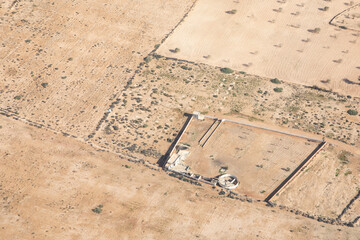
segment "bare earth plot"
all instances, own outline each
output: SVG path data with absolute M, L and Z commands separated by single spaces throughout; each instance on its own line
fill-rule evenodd
M 119 1 L 35 1 L 16 1 L 11 5 L 12 1 L 0 2 L 0 19 L 0 107 L 17 113 L 21 116 L 43 124 L 49 127 L 67 132 L 77 136 L 87 136 L 95 127 L 114 98 L 114 94 L 123 89 L 129 79 L 134 73 L 138 65 L 143 59 L 180 20 L 192 3 L 191 1 L 141 1 L 137 0 Z
M 269 208 L 260 203 L 249 203 L 218 196 L 216 192 L 208 188 L 197 187 L 170 177 L 164 173 L 152 170 L 140 165 L 131 163 L 113 154 L 95 151 L 92 147 L 73 139 L 54 134 L 44 130 L 34 128 L 17 121 L 0 116 L 0 137 L 2 141 L 0 148 L 1 163 L 0 174 L 0 238 L 17 240 L 30 239 L 107 239 L 226 239 L 253 238 L 266 239 L 356 239 L 360 234 L 359 229 L 319 223 L 305 218 L 299 218 L 292 214 L 282 211 Z M 102 204 L 102 212 L 98 214 L 90 210 Z
M 309 156 L 319 143 L 300 138 L 287 135 L 240 125 L 232 122 L 223 122 L 209 139 L 209 141 L 202 147 L 199 142 L 208 129 L 204 129 L 201 125 L 209 125 L 210 120 L 201 121 L 194 119 L 191 123 L 189 128 L 181 139 L 181 143 L 190 144 L 190 155 L 185 159 L 185 164 L 189 165 L 192 172 L 207 177 L 215 177 L 219 175 L 222 167 L 229 169 L 225 172 L 235 175 L 241 183 L 234 191 L 259 199 L 263 200 L 303 161 Z
M 320 152 L 296 180 L 291 183 L 286 189 L 273 199 L 274 202 L 319 215 L 336 218 L 341 214 L 343 210 L 358 193 L 360 188 L 360 165 L 359 160 L 360 158 L 359 151 L 352 149 L 352 153 L 342 150 L 338 147 L 329 145 Z M 356 210 L 360 200 L 358 198 L 354 203 L 354 207 L 351 207 L 341 219 L 347 221 L 351 221 L 360 216 L 360 212 Z
M 359 33 L 330 25 L 329 21 L 336 15 L 345 9 L 349 8 L 349 3 L 341 1 L 300 0 L 294 1 L 278 1 L 274 0 L 264 1 L 200 0 L 185 22 L 165 42 L 158 51 L 161 55 L 219 66 L 228 67 L 264 77 L 278 78 L 282 80 L 308 85 L 318 85 L 347 95 L 360 96 L 360 83 L 357 79 L 360 75 L 360 62 Z M 235 14 L 231 14 L 231 10 L 236 10 Z M 175 47 L 181 50 L 175 53 Z

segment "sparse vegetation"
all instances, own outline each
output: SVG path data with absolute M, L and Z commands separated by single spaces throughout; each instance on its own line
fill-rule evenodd
M 20 95 L 18 95 L 14 97 L 15 100 L 19 100 L 23 97 Z
M 48 83 L 44 82 L 45 83 L 41 83 L 41 85 L 44 89 L 45 88 L 48 86 Z
M 283 90 L 283 88 L 274 88 L 273 90 L 278 93 L 282 92 Z

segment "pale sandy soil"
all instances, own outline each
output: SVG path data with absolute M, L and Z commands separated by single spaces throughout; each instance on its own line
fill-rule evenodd
M 353 1 L 351 5 L 349 1 L 348 4 L 349 8 L 345 10 L 340 14 L 333 19 L 331 23 L 342 28 L 345 27 L 348 29 L 360 32 L 360 3 L 354 4 L 354 2 Z
M 261 203 L 249 203 L 218 196 L 216 192 L 208 187 L 197 187 L 170 177 L 164 173 L 148 169 L 141 165 L 134 164 L 120 158 L 113 154 L 96 151 L 87 145 L 73 139 L 54 134 L 43 129 L 37 129 L 16 121 L 0 116 L 1 157 L 0 182 L 1 204 L 0 239 L 172 239 L 237 239 L 241 238 L 254 239 L 357 239 L 360 233 L 359 229 L 323 224 L 276 209 L 267 208 Z M 90 210 L 99 205 L 103 204 L 103 210 L 99 215 Z
M 112 101 L 113 94 L 123 89 L 129 79 L 134 73 L 138 65 L 143 59 L 179 21 L 191 5 L 192 1 L 141 1 L 137 0 L 119 1 L 35 1 L 20 1 L 11 8 L 12 1 L 0 1 L 0 63 L 0 107 L 17 112 L 22 116 L 50 127 L 83 137 L 93 131 Z M 48 83 L 46 87 L 42 87 L 42 83 Z
M 335 15 L 348 8 L 349 3 L 344 1 L 303 0 L 289 1 L 280 1 L 274 0 L 264 1 L 200 0 L 188 18 L 160 48 L 159 53 L 166 56 L 241 70 L 249 73 L 312 86 L 316 85 L 354 96 L 360 96 L 360 83 L 357 79 L 360 75 L 360 54 L 359 41 L 360 33 L 342 29 L 328 23 Z M 238 11 L 234 14 L 225 13 L 233 9 Z M 319 33 L 312 32 L 316 27 L 320 29 Z M 179 48 L 180 52 L 174 53 L 174 48 Z M 360 1 L 351 1 L 356 5 Z M 327 6 L 327 11 L 322 10 Z
M 342 163 L 338 156 L 341 151 L 340 147 L 332 146 L 327 146 L 324 150 L 319 153 L 305 170 L 277 197 L 273 199 L 276 203 L 288 206 L 315 214 L 336 218 L 350 201 L 358 192 L 360 188 L 359 179 L 360 181 L 360 165 L 359 161 L 360 157 L 359 153 L 352 149 L 353 155 L 348 156 L 349 163 Z M 360 216 L 360 212 L 353 212 L 350 217 L 343 219 L 353 221 L 355 217 Z

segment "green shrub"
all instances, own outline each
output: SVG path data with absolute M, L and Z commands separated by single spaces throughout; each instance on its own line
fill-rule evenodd
M 353 109 L 350 109 L 346 112 L 350 115 L 356 115 L 359 113 L 357 111 Z
M 230 74 L 234 72 L 231 68 L 226 68 L 228 67 L 224 68 L 221 68 L 220 70 L 221 72 L 226 74 Z
M 220 190 L 219 195 L 225 195 L 225 192 L 222 188 L 221 191 Z
M 45 88 L 48 86 L 48 83 L 41 83 L 41 85 L 44 89 Z
M 227 14 L 236 14 L 237 12 L 237 10 L 235 9 L 233 9 L 229 11 L 226 11 Z
M 176 53 L 180 52 L 180 49 L 179 48 L 175 48 L 174 51 Z
M 275 84 L 281 84 L 281 81 L 279 79 L 275 78 L 273 79 L 270 80 L 270 81 Z
M 147 64 L 148 63 L 153 59 L 149 56 L 148 56 L 144 58 L 144 60 Z
M 99 205 L 95 208 L 92 209 L 93 212 L 99 214 L 102 212 L 103 205 L 101 204 Z
M 275 92 L 279 92 L 278 93 L 283 91 L 283 88 L 275 88 L 273 89 Z
M 18 95 L 19 96 L 15 96 L 14 99 L 16 100 L 20 100 L 22 96 Z

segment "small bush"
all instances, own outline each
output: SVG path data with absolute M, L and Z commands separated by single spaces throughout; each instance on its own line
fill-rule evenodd
M 153 59 L 149 56 L 148 56 L 144 58 L 144 60 L 147 64 L 148 63 Z
M 221 72 L 226 74 L 230 74 L 234 72 L 232 69 L 228 68 L 221 68 L 220 70 Z
M 278 93 L 283 91 L 283 88 L 275 88 L 273 89 L 275 92 L 279 92 Z
M 102 212 L 103 205 L 101 204 L 99 205 L 95 208 L 92 209 L 93 212 L 99 214 Z
M 225 195 L 225 192 L 222 188 L 221 191 L 220 190 L 219 195 Z
M 20 100 L 22 96 L 18 95 L 19 96 L 15 96 L 14 99 L 16 100 Z
M 41 83 L 41 85 L 44 89 L 45 88 L 48 86 L 48 83 Z
M 346 112 L 350 115 L 356 115 L 359 113 L 357 111 L 353 109 L 350 109 Z
M 174 51 L 176 53 L 180 52 L 180 49 L 179 48 L 175 48 Z
M 232 11 L 226 11 L 227 14 L 236 14 L 237 12 L 237 10 L 235 9 L 230 10 Z
M 351 153 L 347 151 L 343 151 L 345 150 L 341 151 L 339 155 L 338 154 L 338 158 L 342 164 L 348 164 L 349 162 L 348 156 L 352 154 Z
M 275 78 L 273 79 L 270 80 L 270 81 L 275 84 L 281 84 L 281 81 L 279 79 Z
M 160 44 L 157 44 L 153 47 L 156 49 L 158 49 L 160 46 Z

